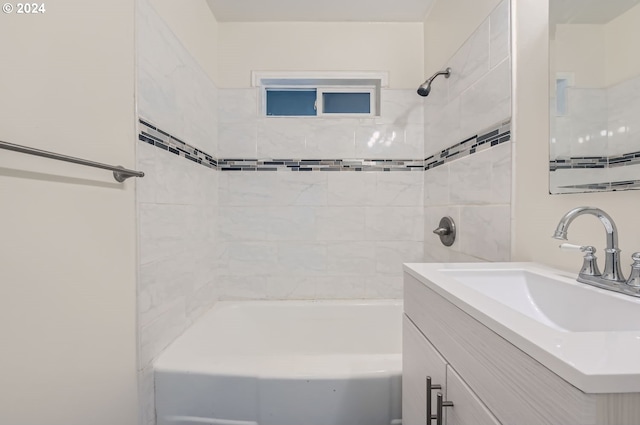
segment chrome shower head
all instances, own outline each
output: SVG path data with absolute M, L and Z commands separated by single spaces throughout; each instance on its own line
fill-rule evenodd
M 447 67 L 445 71 L 440 71 L 436 73 L 428 79 L 422 84 L 421 84 L 417 90 L 417 92 L 420 96 L 427 97 L 431 90 L 431 84 L 434 79 L 439 75 L 445 75 L 445 78 L 449 78 L 451 73 L 451 68 Z

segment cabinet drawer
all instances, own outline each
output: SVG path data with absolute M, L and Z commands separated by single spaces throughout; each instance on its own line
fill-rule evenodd
M 403 401 L 402 405 L 403 425 L 426 425 L 426 377 L 431 376 L 433 384 L 441 384 L 443 389 L 432 391 L 432 404 L 435 415 L 436 393 L 439 391 L 445 394 L 446 368 L 446 362 L 424 336 L 405 315 L 403 319 L 403 372 L 402 385 Z
M 500 425 L 500 423 L 491 413 L 464 382 L 458 374 L 449 366 L 447 366 L 447 399 L 454 403 L 453 407 L 446 409 L 446 425 Z

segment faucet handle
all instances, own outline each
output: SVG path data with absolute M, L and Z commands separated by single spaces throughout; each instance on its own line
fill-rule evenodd
M 640 288 L 640 252 L 634 252 L 631 257 L 634 262 L 631 266 L 631 272 L 629 277 L 626 282 L 626 284 L 634 288 Z
M 586 276 L 590 277 L 597 276 L 601 276 L 597 263 L 597 258 L 595 255 L 596 249 L 592 246 L 584 246 L 571 244 L 567 243 L 564 243 L 559 246 L 561 249 L 578 250 L 585 253 L 583 260 L 584 260 L 582 267 L 579 273 L 579 276 Z M 640 253 L 639 254 L 638 259 L 639 287 L 640 285 Z

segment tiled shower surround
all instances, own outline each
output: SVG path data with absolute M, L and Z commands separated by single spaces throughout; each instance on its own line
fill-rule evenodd
M 197 318 L 217 301 L 219 292 L 213 253 L 216 249 L 217 191 L 217 172 L 211 169 L 147 143 L 138 142 L 136 148 L 137 168 L 145 170 L 145 177 L 136 181 L 136 201 L 138 213 L 138 349 L 140 425 L 155 425 L 152 361 Z M 136 0 L 137 109 L 139 114 L 155 123 L 162 123 L 162 130 L 203 151 L 215 153 L 217 141 L 217 88 L 147 0 Z
M 446 149 L 462 140 L 471 139 L 466 145 L 470 149 L 478 149 L 475 153 L 427 170 L 424 177 L 425 261 L 509 261 L 510 254 L 512 150 L 515 146 L 506 127 L 499 125 L 501 130 L 491 136 L 493 147 L 483 150 L 477 142 L 487 140 L 481 135 L 497 123 L 508 123 L 511 111 L 511 66 L 509 32 L 509 2 L 503 0 L 443 67 L 450 66 L 453 70 L 450 79 L 434 81 L 432 92 L 425 100 L 425 154 L 441 153 L 426 163 L 437 165 L 437 156 L 449 156 L 452 150 Z M 432 232 L 443 216 L 451 216 L 457 225 L 458 234 L 456 242 L 450 247 L 444 247 Z
M 154 424 L 152 360 L 206 309 L 220 299 L 258 299 L 401 298 L 402 262 L 508 260 L 509 256 L 511 153 L 510 116 L 510 73 L 508 7 L 504 1 L 445 66 L 453 67 L 452 78 L 435 80 L 430 97 L 422 98 L 412 89 L 381 89 L 381 116 L 369 118 L 289 118 L 260 116 L 258 88 L 217 89 L 146 0 L 138 1 L 138 105 L 140 138 L 137 144 L 137 166 L 147 174 L 137 184 L 139 259 L 138 300 L 141 425 Z M 444 248 L 431 232 L 442 215 L 452 215 L 458 226 L 458 241 L 450 248 Z

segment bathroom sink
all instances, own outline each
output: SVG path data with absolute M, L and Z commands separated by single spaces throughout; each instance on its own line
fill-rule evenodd
M 617 331 L 640 331 L 640 311 L 638 303 L 633 298 L 617 296 L 601 291 L 595 291 L 592 287 L 576 282 L 569 281 L 564 277 L 524 268 L 520 269 L 459 270 L 441 269 L 442 273 L 465 285 L 465 286 L 529 317 L 544 325 L 568 332 Z
M 640 362 L 633 360 L 640 358 L 640 298 L 601 289 L 575 281 L 576 275 L 534 263 L 405 263 L 405 291 L 416 291 L 410 296 L 419 297 L 425 287 L 441 296 L 484 325 L 584 392 L 597 393 L 640 392 Z

